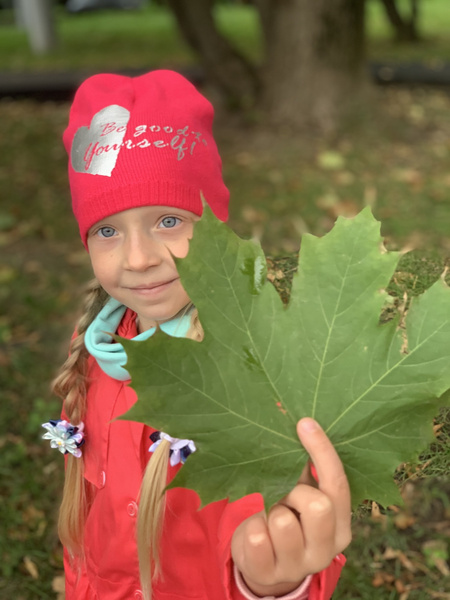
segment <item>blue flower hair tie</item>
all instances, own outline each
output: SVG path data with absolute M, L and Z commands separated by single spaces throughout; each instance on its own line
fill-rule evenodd
M 51 420 L 41 425 L 48 431 L 41 438 L 50 440 L 50 446 L 57 449 L 63 454 L 69 453 L 78 458 L 83 454 L 80 448 L 85 442 L 84 437 L 84 425 L 81 421 L 80 425 L 75 426 L 65 420 Z
M 196 451 L 196 446 L 192 440 L 174 438 L 163 432 L 155 431 L 149 436 L 153 444 L 149 447 L 149 452 L 154 452 L 161 442 L 164 439 L 170 442 L 170 465 L 175 466 L 180 463 L 184 464 L 189 455 Z

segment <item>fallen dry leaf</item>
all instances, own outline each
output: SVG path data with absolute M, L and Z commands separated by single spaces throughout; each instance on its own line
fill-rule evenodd
M 355 175 L 352 173 L 348 171 L 341 171 L 336 174 L 336 182 L 340 185 L 349 185 L 355 182 Z
M 404 530 L 410 527 L 415 524 L 417 520 L 414 516 L 404 512 L 399 512 L 394 518 L 394 523 L 396 528 L 400 530 Z
M 397 558 L 398 552 L 398 551 L 388 546 L 382 556 L 383 559 L 387 560 L 391 560 Z
M 64 575 L 59 575 L 54 578 L 52 582 L 52 588 L 55 593 L 56 591 L 57 597 L 56 595 L 56 600 L 65 600 L 65 580 Z
M 38 569 L 36 565 L 31 559 L 30 557 L 26 556 L 24 556 L 23 561 L 25 567 L 30 576 L 34 579 L 39 579 L 39 573 Z
M 450 593 L 446 592 L 442 592 L 434 591 L 430 589 L 426 589 L 425 591 L 429 594 L 429 598 L 440 600 L 450 600 Z
M 398 559 L 401 564 L 409 571 L 413 573 L 416 572 L 416 568 L 409 558 L 405 554 L 405 553 L 399 550 L 388 547 L 385 551 L 382 556 L 383 559 L 388 560 Z
M 443 428 L 444 424 L 442 423 L 438 423 L 433 425 L 433 429 L 434 435 L 435 435 L 437 439 L 441 433 L 441 429 Z
M 398 169 L 393 172 L 393 178 L 398 181 L 404 183 L 412 184 L 413 185 L 422 183 L 423 179 L 423 175 L 418 170 L 414 169 Z
M 390 574 L 383 571 L 378 571 L 375 575 L 372 580 L 372 586 L 377 588 L 383 586 L 387 584 L 391 584 L 394 582 L 395 578 L 394 576 Z
M 378 522 L 384 525 L 386 525 L 387 521 L 387 515 L 381 513 L 379 505 L 375 502 L 372 502 L 371 509 L 371 519 L 376 522 Z
M 345 157 L 337 151 L 329 150 L 320 153 L 317 157 L 317 163 L 319 167 L 325 170 L 338 170 L 343 168 L 345 164 Z

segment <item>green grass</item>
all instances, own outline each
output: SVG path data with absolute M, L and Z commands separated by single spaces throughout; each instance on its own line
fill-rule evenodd
M 57 49 L 52 53 L 45 56 L 33 56 L 28 46 L 25 32 L 15 29 L 11 24 L 1 26 L 0 59 L 0 68 L 8 70 L 77 69 L 100 69 L 151 68 L 158 66 L 182 65 L 193 61 L 193 55 L 177 36 L 175 26 L 168 11 L 155 7 L 135 11 L 119 11 L 107 10 L 91 13 L 69 15 L 61 8 L 55 11 L 55 20 L 59 43 Z
M 12 13 L 8 11 L 0 15 L 0 69 L 10 70 L 47 69 L 120 69 L 131 68 L 180 67 L 197 62 L 194 53 L 181 39 L 172 15 L 167 9 L 152 4 L 139 10 L 131 11 L 106 10 L 90 13 L 71 15 L 59 7 L 55 12 L 59 46 L 53 53 L 45 56 L 33 56 L 29 49 L 26 34 L 14 27 Z M 250 7 L 218 7 L 219 28 L 233 41 L 240 50 L 255 59 L 259 56 L 260 40 L 254 12 Z
M 106 10 L 90 13 L 70 15 L 60 6 L 55 11 L 55 19 L 59 42 L 58 49 L 45 56 L 33 56 L 28 46 L 26 34 L 15 27 L 12 11 L 0 10 L 0 70 L 84 69 L 95 70 L 113 70 L 130 68 L 180 67 L 197 62 L 195 55 L 181 39 L 171 13 L 163 7 L 151 4 L 139 10 L 129 11 Z M 421 22 L 424 40 L 421 44 L 393 44 L 391 30 L 378 0 L 369 0 L 367 25 L 368 35 L 368 57 L 372 60 L 421 60 L 435 66 L 450 57 L 450 6 L 446 0 L 422 0 L 422 15 Z M 251 6 L 227 4 L 221 4 L 215 9 L 219 27 L 242 52 L 257 62 L 261 60 L 262 42 L 257 14 Z
M 432 66 L 437 66 L 443 61 L 448 61 L 450 54 L 450 38 L 448 34 L 450 27 L 450 4 L 444 0 L 423 0 L 419 3 L 420 15 L 420 32 L 424 40 L 417 44 L 398 44 L 393 41 L 393 32 L 385 16 L 384 10 L 379 0 L 369 0 L 367 4 L 367 27 L 369 39 L 368 50 L 369 59 L 377 61 L 414 61 L 425 62 Z M 410 0 L 400 0 L 399 5 L 403 10 L 407 9 Z

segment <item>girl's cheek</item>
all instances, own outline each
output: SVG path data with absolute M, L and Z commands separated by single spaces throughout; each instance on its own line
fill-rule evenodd
M 160 242 L 168 249 L 171 254 L 178 258 L 185 258 L 188 252 L 189 248 L 189 238 L 184 235 L 177 239 L 168 239 L 166 235 L 165 239 L 160 238 Z
M 189 248 L 189 242 L 187 239 L 177 245 L 177 248 L 170 251 L 178 258 L 184 258 L 187 256 Z

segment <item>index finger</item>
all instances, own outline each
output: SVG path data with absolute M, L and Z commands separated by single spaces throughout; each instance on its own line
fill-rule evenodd
M 334 503 L 338 522 L 344 522 L 346 527 L 351 516 L 351 500 L 350 489 L 343 465 L 333 445 L 323 430 L 317 422 L 310 418 L 302 418 L 297 425 L 297 433 L 302 444 L 311 458 L 317 472 L 319 489 L 329 497 Z

